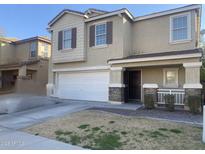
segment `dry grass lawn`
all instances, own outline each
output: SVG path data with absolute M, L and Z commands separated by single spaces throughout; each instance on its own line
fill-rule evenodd
M 41 124 L 38 124 L 29 128 L 23 130 L 27 132 L 33 134 L 38 135 L 68 143 L 81 146 L 85 148 L 94 149 L 205 149 L 205 144 L 201 143 L 202 132 L 202 128 L 181 124 L 165 121 L 153 120 L 142 118 L 122 116 L 120 115 L 105 112 L 101 111 L 88 110 L 76 113 L 64 117 L 53 119 Z

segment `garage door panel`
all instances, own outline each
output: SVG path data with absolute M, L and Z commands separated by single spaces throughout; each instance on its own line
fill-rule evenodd
M 109 76 L 109 72 L 88 72 L 84 73 L 80 72 L 82 73 L 59 73 L 57 93 L 58 97 L 62 98 L 73 99 L 86 100 L 103 101 L 107 101 L 108 99 L 108 90 Z

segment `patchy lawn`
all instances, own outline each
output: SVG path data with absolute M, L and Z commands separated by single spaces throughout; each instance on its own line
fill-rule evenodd
M 205 145 L 201 141 L 202 132 L 202 128 L 187 125 L 164 121 L 153 120 L 142 118 L 130 117 L 118 115 L 101 111 L 86 110 L 81 112 L 76 113 L 60 118 L 53 119 L 41 124 L 36 125 L 29 128 L 23 130 L 27 132 L 33 134 L 38 135 L 68 143 L 90 149 L 205 149 Z

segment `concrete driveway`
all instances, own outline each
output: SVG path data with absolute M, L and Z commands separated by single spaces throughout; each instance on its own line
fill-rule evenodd
M 0 115 L 0 149 L 34 149 L 32 150 L 39 149 L 62 149 L 79 150 L 83 148 L 79 147 L 52 140 L 43 137 L 32 135 L 27 133 L 21 132 L 21 129 L 39 123 L 41 123 L 49 119 L 59 117 L 76 112 L 90 108 L 97 107 L 124 109 L 135 110 L 142 105 L 134 105 L 128 104 L 116 105 L 110 104 L 106 102 L 97 102 L 83 101 L 69 100 L 51 99 L 55 103 L 45 105 L 43 106 L 24 111 L 13 113 Z M 48 99 L 43 97 L 42 98 L 43 102 L 47 99 L 49 102 L 51 98 Z M 38 100 L 41 101 L 41 99 Z

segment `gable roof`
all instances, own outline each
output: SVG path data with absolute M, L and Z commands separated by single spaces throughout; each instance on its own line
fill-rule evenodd
M 81 16 L 86 18 L 86 15 L 82 12 L 68 9 L 65 9 L 63 10 L 52 19 L 48 24 L 50 26 L 51 26 L 65 14 L 68 13 L 76 15 Z
M 150 14 L 142 16 L 136 17 L 135 17 L 125 8 L 124 8 L 110 12 L 105 11 L 91 8 L 90 10 L 93 11 L 102 13 L 100 15 L 92 17 L 88 17 L 86 14 L 86 10 L 84 13 L 82 12 L 72 10 L 68 9 L 66 9 L 62 11 L 48 23 L 49 28 L 50 27 L 66 13 L 68 13 L 77 15 L 81 16 L 85 18 L 85 22 L 89 22 L 95 20 L 104 18 L 120 14 L 125 14 L 130 20 L 134 22 L 147 19 L 153 18 L 166 15 L 177 13 L 181 12 L 186 11 L 197 9 L 200 9 L 201 11 L 202 5 L 196 4 L 192 4 L 194 5 L 189 5 L 182 7 L 169 10 L 155 13 Z M 88 8 L 87 12 L 89 10 Z
M 12 43 L 16 45 L 16 44 L 20 44 L 32 41 L 39 40 L 45 42 L 49 44 L 51 44 L 51 42 L 48 38 L 44 37 L 37 36 L 35 37 L 28 38 L 26 39 L 20 40 L 13 42 Z
M 91 12 L 93 12 L 101 14 L 108 13 L 108 11 L 97 9 L 93 8 L 89 8 L 89 9 L 85 11 L 85 14 Z
M 189 5 L 177 8 L 164 11 L 153 13 L 147 15 L 141 16 L 135 18 L 134 21 L 138 21 L 152 18 L 166 15 L 177 13 L 196 9 L 201 9 L 202 6 L 198 4 L 192 4 L 194 5 Z
M 12 38 L 0 37 L 0 42 L 9 43 L 11 43 L 17 41 L 17 39 L 16 38 Z

